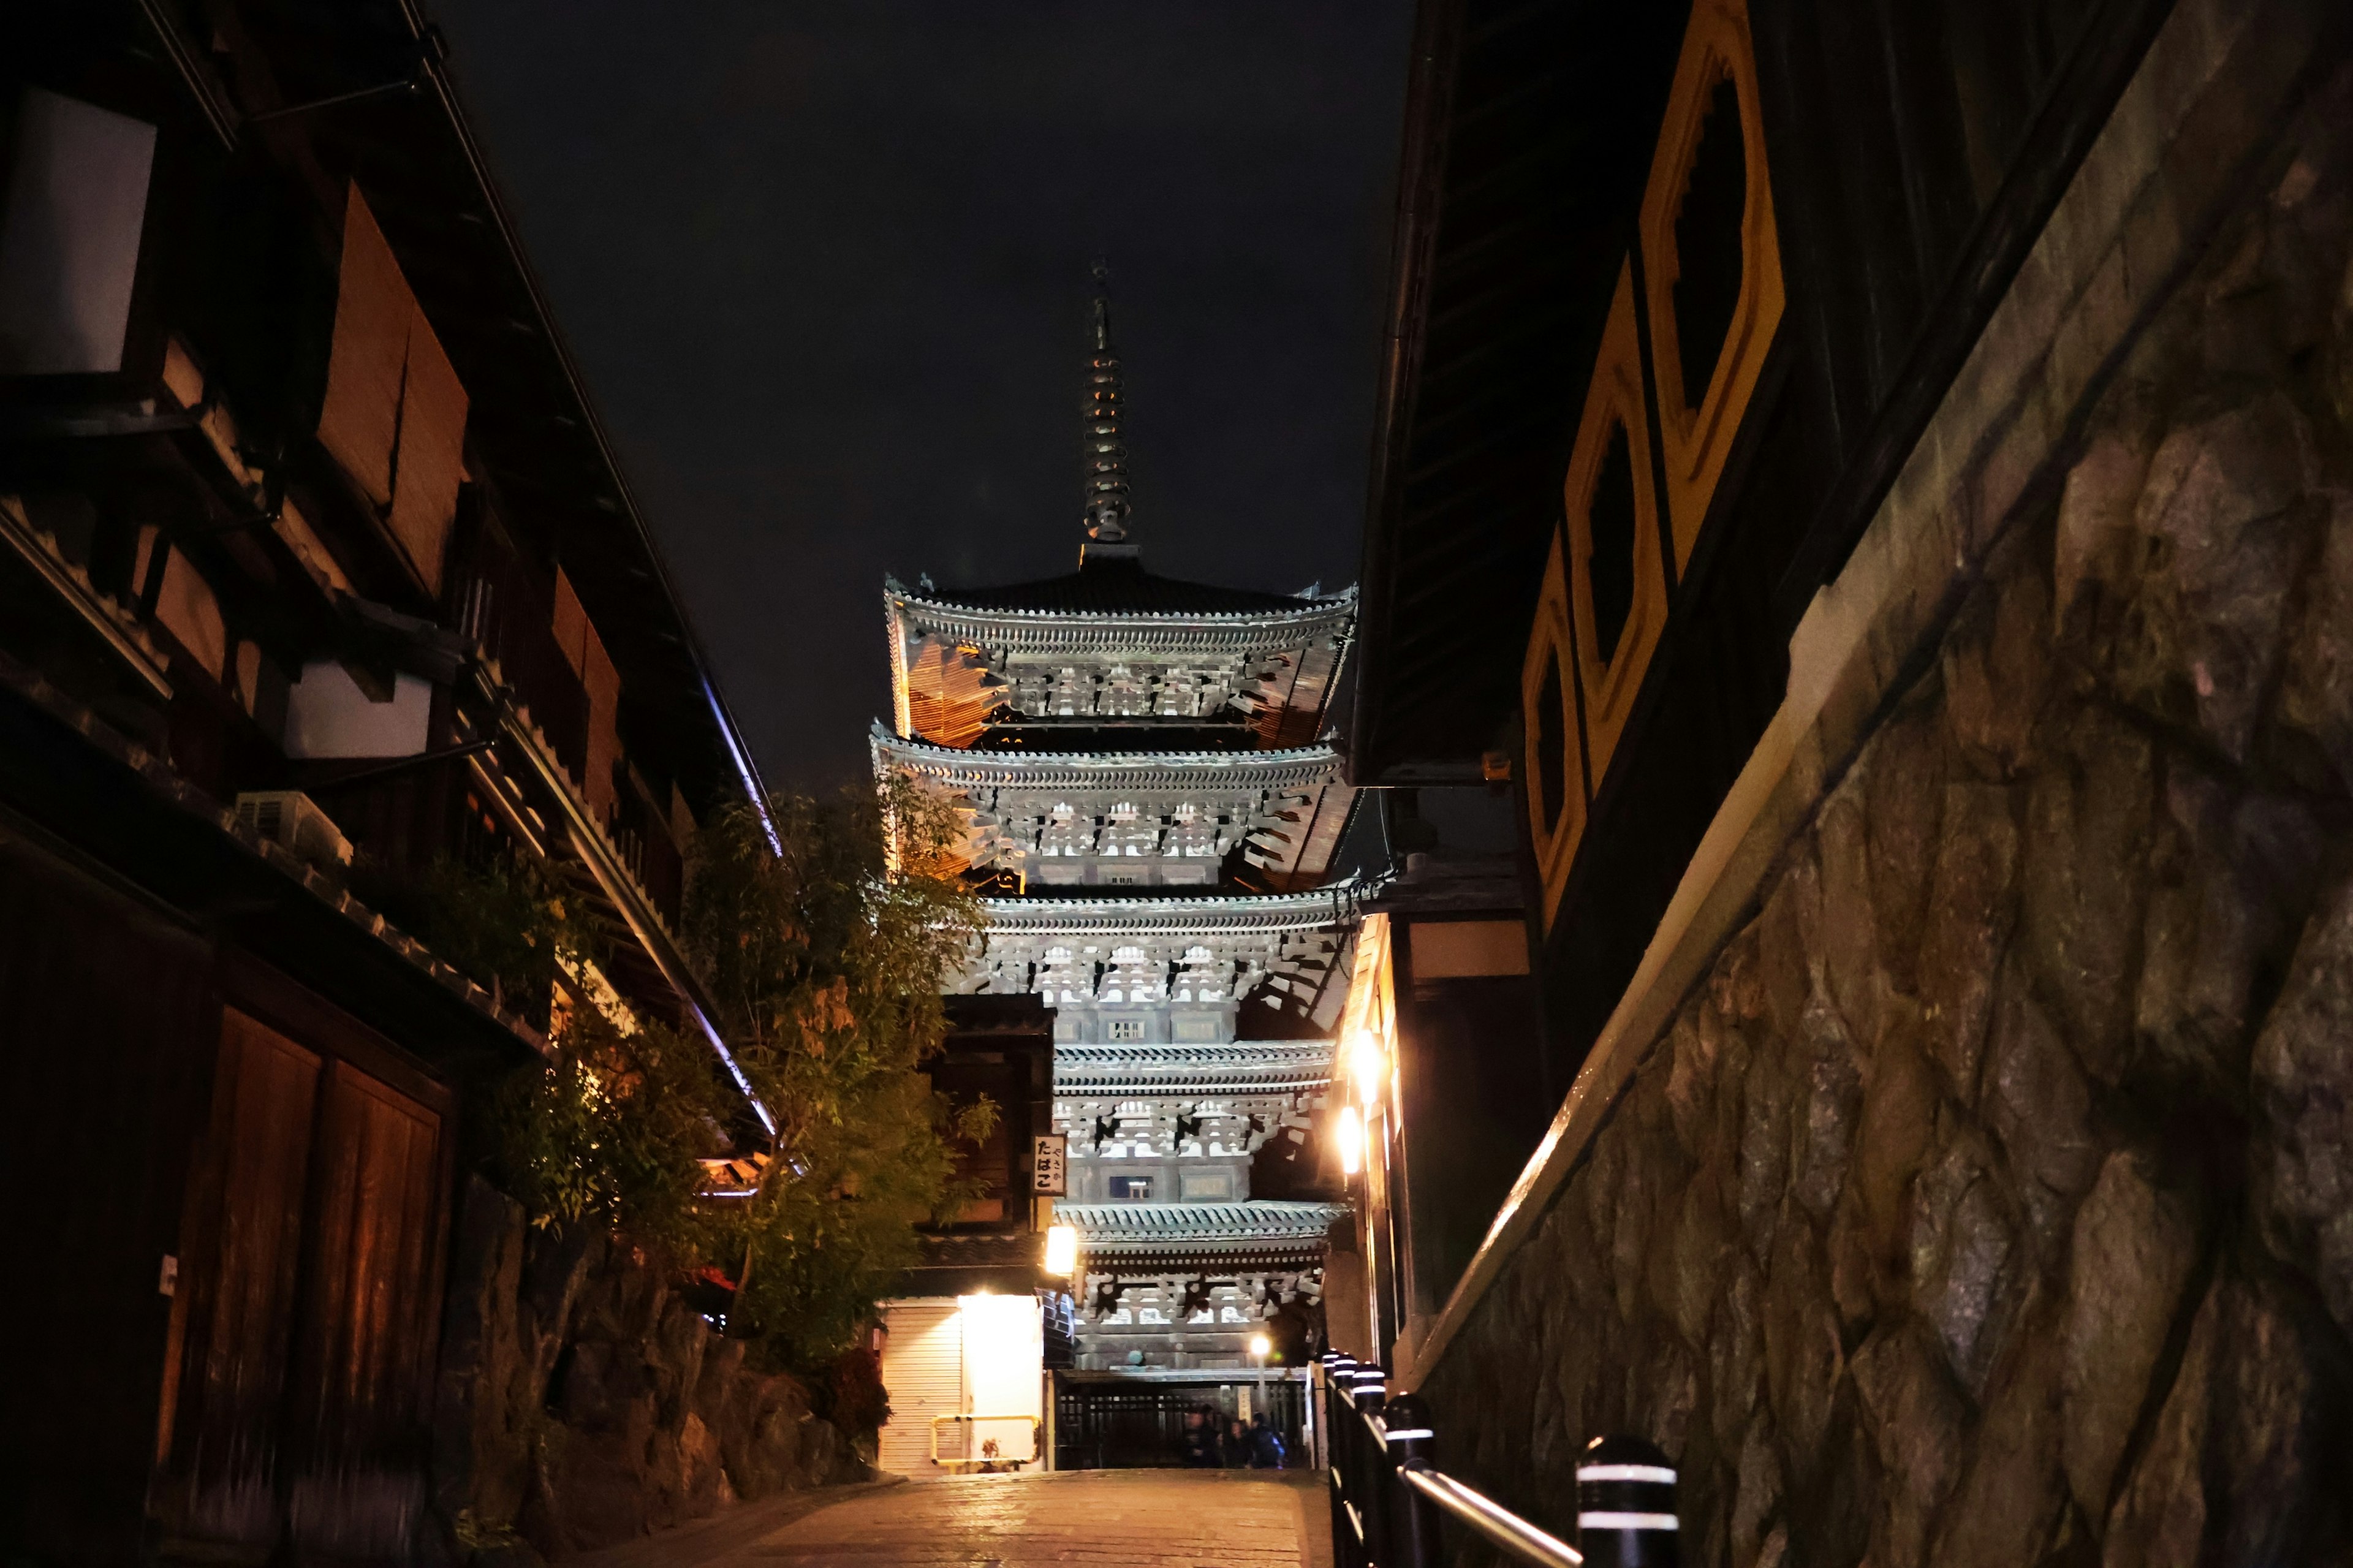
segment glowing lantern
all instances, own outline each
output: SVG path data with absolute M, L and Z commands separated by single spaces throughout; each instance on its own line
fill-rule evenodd
M 1353 1176 L 1362 1168 L 1365 1150 L 1365 1130 L 1362 1117 L 1355 1105 L 1344 1105 L 1339 1109 L 1336 1133 L 1343 1173 Z
M 1387 1067 L 1386 1056 L 1377 1038 L 1370 1031 L 1359 1029 L 1352 1034 L 1348 1053 L 1348 1068 L 1359 1103 L 1368 1107 L 1378 1101 Z
M 1078 1237 L 1074 1227 L 1065 1225 L 1056 1225 L 1048 1229 L 1043 1268 L 1048 1274 L 1068 1278 L 1074 1272 L 1077 1265 Z

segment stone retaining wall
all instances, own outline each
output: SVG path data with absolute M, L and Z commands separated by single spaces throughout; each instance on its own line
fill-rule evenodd
M 2318 1563 L 2353 1553 L 2353 97 L 2341 80 L 2320 98 L 2132 348 L 2071 448 L 2062 489 L 2014 526 L 1859 754 L 1764 884 L 1760 903 L 1650 1049 L 1550 1205 L 1422 1379 L 1453 1469 L 1564 1533 L 1574 1525 L 1574 1453 L 1590 1434 L 1644 1434 L 1682 1461 L 1685 1563 L 1718 1567 Z
M 520 1205 L 475 1179 L 461 1205 L 438 1386 L 434 1462 L 436 1509 L 459 1555 L 521 1567 L 535 1554 L 556 1558 L 634 1538 L 778 1491 L 866 1479 L 868 1471 L 832 1424 L 813 1415 L 806 1388 L 795 1378 L 745 1370 L 743 1342 L 722 1339 L 629 1245 L 579 1226 L 565 1237 L 531 1230 Z

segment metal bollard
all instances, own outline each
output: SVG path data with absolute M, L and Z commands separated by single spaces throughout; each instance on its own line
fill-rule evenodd
M 1362 1364 L 1355 1369 L 1349 1386 L 1354 1414 L 1351 1417 L 1357 1461 L 1350 1479 L 1356 1494 L 1353 1499 L 1367 1563 L 1388 1568 L 1388 1546 L 1384 1529 L 1386 1521 L 1385 1495 L 1395 1483 L 1388 1459 L 1369 1423 L 1379 1415 L 1386 1402 L 1386 1373 L 1378 1365 Z
M 1383 1411 L 1388 1464 L 1384 1534 L 1389 1554 L 1381 1568 L 1439 1568 L 1445 1560 L 1438 1509 L 1398 1479 L 1396 1472 L 1410 1462 L 1436 1466 L 1433 1421 L 1427 1405 L 1415 1394 L 1404 1394 L 1388 1402 Z
M 1593 1439 L 1577 1465 L 1578 1545 L 1589 1568 L 1678 1568 L 1679 1521 L 1676 1510 L 1677 1471 L 1661 1450 L 1641 1439 L 1615 1436 Z
M 1355 1428 L 1348 1392 L 1356 1364 L 1353 1359 L 1342 1353 L 1326 1352 L 1324 1409 L 1328 1468 L 1327 1476 L 1335 1568 L 1364 1568 L 1366 1560 L 1351 1521 L 1348 1504 L 1356 1482 Z

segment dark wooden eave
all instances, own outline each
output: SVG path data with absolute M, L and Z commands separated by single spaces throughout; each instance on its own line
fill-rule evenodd
M 259 146 L 326 186 L 314 194 L 334 212 L 341 180 L 357 181 L 470 397 L 468 452 L 510 526 L 537 554 L 561 563 L 596 624 L 623 680 L 625 731 L 633 749 L 679 759 L 681 787 L 698 813 L 757 784 L 757 773 L 729 714 L 705 652 L 540 285 L 441 56 L 439 37 L 411 0 L 246 0 L 231 16 L 243 54 L 201 56 L 182 69 L 193 95 L 210 100 L 206 117 L 227 114 L 229 137 L 241 147 Z M 201 0 L 141 0 L 159 37 L 205 37 L 210 18 Z M 412 88 L 330 101 L 406 80 Z
M 1403 141 L 1390 308 L 1377 414 L 1350 745 L 1352 781 L 1370 784 L 1472 778 L 1514 708 L 1522 647 L 1560 504 L 1558 483 L 1658 128 L 1688 6 L 1615 6 L 1582 0 L 1424 0 L 1417 25 Z

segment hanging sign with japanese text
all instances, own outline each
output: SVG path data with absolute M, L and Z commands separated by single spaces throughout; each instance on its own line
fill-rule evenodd
M 1067 1138 L 1062 1135 L 1042 1135 L 1032 1139 L 1032 1190 L 1034 1194 L 1043 1196 L 1062 1196 L 1067 1194 L 1066 1156 Z

